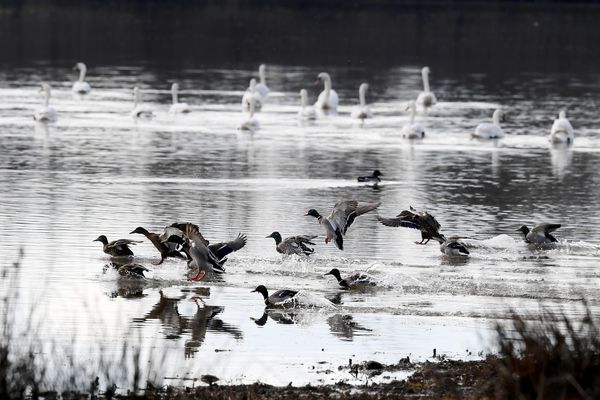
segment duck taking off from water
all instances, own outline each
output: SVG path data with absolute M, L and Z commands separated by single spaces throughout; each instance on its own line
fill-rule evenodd
M 134 107 L 130 114 L 132 118 L 137 119 L 153 119 L 154 115 L 153 111 L 147 106 L 141 103 L 141 91 L 136 85 L 133 89 L 133 93 Z
M 259 96 L 260 96 L 261 102 L 265 102 L 270 92 L 270 90 L 267 85 L 266 80 L 266 65 L 262 63 L 259 67 L 258 71 L 259 75 L 259 83 L 257 83 L 255 89 Z
M 436 104 L 437 100 L 435 94 L 430 90 L 429 79 L 430 70 L 428 66 L 424 66 L 421 71 L 423 84 L 423 91 L 419 93 L 416 101 L 418 105 L 426 110 L 430 107 Z
M 266 238 L 274 238 L 277 252 L 286 255 L 304 255 L 308 256 L 314 252 L 314 249 L 307 246 L 308 245 L 316 245 L 312 241 L 318 236 L 314 235 L 303 235 L 288 237 L 283 240 L 280 233 L 275 231 Z
M 292 308 L 295 304 L 295 299 L 299 291 L 289 290 L 280 290 L 275 292 L 269 296 L 267 289 L 264 285 L 260 285 L 250 292 L 257 292 L 262 294 L 264 299 L 265 305 L 269 308 Z
M 369 176 L 359 176 L 357 179 L 358 182 L 377 183 L 381 182 L 381 178 L 380 177 L 384 175 L 378 170 L 374 170 L 373 174 Z
M 256 88 L 257 86 L 256 79 L 252 78 L 249 83 L 249 86 L 244 93 L 242 100 L 242 111 L 246 112 L 250 112 L 253 103 L 254 111 L 252 112 L 259 112 L 262 108 L 263 100 Z
M 573 143 L 574 139 L 574 131 L 572 126 L 566 116 L 566 110 L 560 110 L 558 119 L 554 120 L 551 130 L 551 133 L 549 139 L 551 143 L 556 144 L 564 143 L 569 145 Z
M 368 83 L 362 83 L 359 88 L 359 105 L 354 107 L 351 113 L 351 117 L 356 119 L 360 119 L 362 120 L 373 117 L 373 114 L 370 108 L 366 103 L 366 92 L 369 86 Z
M 378 216 L 379 222 L 386 226 L 393 227 L 402 227 L 420 230 L 422 239 L 420 242 L 415 242 L 418 244 L 427 244 L 432 239 L 444 241 L 446 238 L 438 232 L 441 226 L 434 216 L 425 211 L 423 212 L 419 212 L 412 208 L 411 206 L 409 210 L 404 210 L 394 218 L 383 218 Z
M 337 268 L 334 268 L 324 275 L 333 275 L 337 279 L 338 283 L 342 288 L 349 289 L 357 289 L 371 287 L 377 284 L 371 276 L 364 272 L 358 272 L 351 275 L 343 279 L 342 278 L 340 272 Z
M 91 86 L 85 81 L 86 73 L 87 69 L 85 63 L 79 62 L 72 68 L 79 70 L 79 77 L 77 81 L 73 83 L 72 90 L 73 92 L 82 95 L 88 94 L 91 90 Z
M 436 238 L 440 244 L 440 251 L 444 254 L 451 257 L 468 257 L 470 253 L 467 249 L 465 243 L 461 242 L 459 237 L 453 236 L 446 239 L 442 237 Z
M 408 139 L 423 139 L 425 136 L 425 132 L 423 127 L 419 124 L 415 122 L 416 110 L 416 106 L 414 101 L 410 101 L 407 106 L 406 110 L 410 110 L 411 114 L 410 123 L 404 126 L 401 131 L 402 137 Z
M 45 123 L 53 123 L 57 121 L 58 117 L 56 110 L 52 107 L 49 106 L 49 102 L 51 94 L 51 89 L 50 85 L 46 83 L 41 84 L 40 92 L 44 92 L 44 106 L 39 108 L 34 114 L 34 120 Z
M 172 104 L 169 110 L 170 114 L 187 113 L 192 112 L 188 104 L 184 102 L 182 103 L 178 101 L 178 95 L 179 87 L 178 83 L 173 83 L 171 87 L 172 100 Z
M 359 206 L 357 201 L 352 200 L 348 201 L 339 201 L 334 207 L 329 217 L 323 217 L 314 209 L 310 209 L 306 215 L 316 217 L 326 235 L 325 242 L 327 245 L 330 241 L 334 241 L 339 250 L 343 250 L 343 237 L 349 228 L 357 217 L 371 211 L 375 210 L 382 203 L 375 203 Z
M 539 246 L 551 245 L 558 242 L 558 240 L 550 234 L 562 226 L 559 224 L 543 223 L 533 227 L 531 230 L 525 225 L 522 226 L 517 230 L 523 233 L 524 239 L 526 243 L 534 245 Z
M 160 253 L 161 258 L 156 265 L 160 264 L 168 257 L 174 257 L 182 259 L 186 258 L 184 255 L 177 251 L 170 248 L 166 242 L 163 242 L 158 234 L 147 231 L 144 227 L 138 227 L 129 234 L 141 234 L 145 236 L 155 247 Z
M 319 95 L 317 100 L 314 105 L 315 108 L 326 111 L 336 111 L 338 106 L 338 95 L 334 89 L 332 89 L 332 83 L 331 78 L 329 74 L 325 72 L 321 72 L 318 76 L 318 82 L 322 82 L 324 85 L 324 89 Z
M 92 241 L 100 241 L 103 245 L 103 249 L 104 253 L 108 254 L 115 257 L 133 256 L 133 253 L 129 247 L 129 245 L 134 245 L 142 242 L 125 239 L 119 239 L 111 242 L 110 243 L 105 235 L 101 235 Z
M 308 95 L 306 89 L 301 89 L 299 93 L 300 93 L 301 104 L 301 108 L 298 113 L 298 118 L 301 120 L 316 120 L 316 112 L 314 107 L 308 105 Z
M 144 279 L 145 277 L 144 272 L 150 272 L 147 268 L 140 264 L 134 263 L 130 263 L 120 266 L 117 270 L 118 274 L 123 277 L 137 279 Z
M 481 123 L 477 125 L 475 131 L 472 135 L 472 138 L 481 139 L 498 139 L 503 138 L 505 134 L 499 123 L 504 119 L 504 112 L 500 109 L 496 109 L 493 114 L 492 119 L 492 123 L 486 122 Z

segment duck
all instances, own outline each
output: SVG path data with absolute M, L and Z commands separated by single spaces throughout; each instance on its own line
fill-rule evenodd
M 373 175 L 365 176 L 359 176 L 357 179 L 358 182 L 367 182 L 380 183 L 381 181 L 381 176 L 385 176 L 379 171 L 381 170 L 373 170 L 375 171 L 371 174 Z
M 150 232 L 141 226 L 134 229 L 130 234 L 141 234 L 145 236 L 155 247 L 159 251 L 161 258 L 155 265 L 161 265 L 167 257 L 173 257 L 183 259 L 187 258 L 182 254 L 176 250 L 172 250 L 166 242 L 163 242 L 158 234 Z
M 411 206 L 408 210 L 403 210 L 395 218 L 383 218 L 378 215 L 378 221 L 382 224 L 389 227 L 402 227 L 420 230 L 422 239 L 416 244 L 427 244 L 432 239 L 445 241 L 445 237 L 439 233 L 441 226 L 435 217 L 427 212 L 419 212 Z
M 381 203 L 370 203 L 359 206 L 357 200 L 350 200 L 348 201 L 340 201 L 336 203 L 329 217 L 323 217 L 314 209 L 310 209 L 306 216 L 316 217 L 326 235 L 325 242 L 327 244 L 333 240 L 339 250 L 343 250 L 343 237 L 349 228 L 357 217 L 378 208 Z
M 86 73 L 87 69 L 85 64 L 82 62 L 78 62 L 73 68 L 73 70 L 77 69 L 80 72 L 78 80 L 73 83 L 72 90 L 73 92 L 82 95 L 88 94 L 91 91 L 91 87 L 88 82 L 85 81 Z
M 349 289 L 354 289 L 365 288 L 371 286 L 375 286 L 376 284 L 374 280 L 371 276 L 364 272 L 358 272 L 351 275 L 343 279 L 342 278 L 340 272 L 337 268 L 333 268 L 328 272 L 324 275 L 333 275 L 337 279 L 338 283 L 342 288 Z
M 414 101 L 410 101 L 407 106 L 406 110 L 410 110 L 411 114 L 410 118 L 410 122 L 402 127 L 401 134 L 403 138 L 410 139 L 423 139 L 425 136 L 425 131 L 423 127 L 419 124 L 415 123 L 416 109 L 416 105 Z
M 556 144 L 564 143 L 568 145 L 572 144 L 574 140 L 574 131 L 572 126 L 566 116 L 566 111 L 562 109 L 559 113 L 558 119 L 554 120 L 549 138 L 551 143 Z
M 306 89 L 301 89 L 299 93 L 300 93 L 301 103 L 301 108 L 298 113 L 298 118 L 302 120 L 316 120 L 316 112 L 314 106 L 308 106 L 308 95 Z
M 430 91 L 429 80 L 429 75 L 431 71 L 428 66 L 422 68 L 421 72 L 423 84 L 423 91 L 418 94 L 417 100 L 417 104 L 427 110 L 427 108 L 432 106 L 436 104 L 437 100 L 435 94 Z
M 468 257 L 470 253 L 467 249 L 464 243 L 460 241 L 460 237 L 455 236 L 447 238 L 442 237 L 436 238 L 440 244 L 440 251 L 444 254 L 451 257 Z
M 279 232 L 276 231 L 267 236 L 267 238 L 274 238 L 277 252 L 286 255 L 304 255 L 308 256 L 314 252 L 314 249 L 307 246 L 308 245 L 316 245 L 312 241 L 318 236 L 314 235 L 301 235 L 289 237 L 283 239 Z
M 322 82 L 324 85 L 324 89 L 319 95 L 317 100 L 314 105 L 314 108 L 327 111 L 329 110 L 333 111 L 337 110 L 338 104 L 338 95 L 335 90 L 332 89 L 332 83 L 331 78 L 329 74 L 325 72 L 318 73 L 318 82 Z
M 266 80 L 266 65 L 264 64 L 260 64 L 259 67 L 258 71 L 259 75 L 259 83 L 257 83 L 255 88 L 261 99 L 261 102 L 265 103 L 264 102 L 267 98 L 270 92 L 270 90 L 267 85 Z
M 242 111 L 246 112 L 250 112 L 251 108 L 251 100 L 254 99 L 254 112 L 259 112 L 262 108 L 263 100 L 261 96 L 257 91 L 256 86 L 256 79 L 252 78 L 249 83 L 249 86 L 244 93 L 242 100 Z
M 269 296 L 267 289 L 264 285 L 259 285 L 250 293 L 257 292 L 263 295 L 265 305 L 269 308 L 290 308 L 294 306 L 296 302 L 296 297 L 299 293 L 298 291 L 283 289 L 285 290 L 279 290 L 275 292 Z
M 141 91 L 136 85 L 133 89 L 134 109 L 130 112 L 130 116 L 135 119 L 151 119 L 155 116 L 152 110 L 147 106 L 141 103 Z
M 542 223 L 533 227 L 531 230 L 525 225 L 522 226 L 517 230 L 523 233 L 524 239 L 526 243 L 531 244 L 538 246 L 551 245 L 558 242 L 558 241 L 551 233 L 561 227 L 561 224 L 546 223 Z
M 119 239 L 111 242 L 110 243 L 105 235 L 101 235 L 92 241 L 100 241 L 103 245 L 103 249 L 104 253 L 108 254 L 114 257 L 132 256 L 134 255 L 128 245 L 135 245 L 142 242 L 126 239 Z
M 191 109 L 187 103 L 183 102 L 184 103 L 178 102 L 178 98 L 179 84 L 174 82 L 171 86 L 172 104 L 169 110 L 169 113 L 174 114 L 183 113 L 187 113 L 191 112 Z
M 254 116 L 256 100 L 253 96 L 249 99 L 250 105 L 248 119 L 241 123 L 238 129 L 244 131 L 255 132 L 260 128 L 260 124 L 257 118 Z
M 45 123 L 52 123 L 56 122 L 58 118 L 58 114 L 54 108 L 49 106 L 49 102 L 51 94 L 51 89 L 50 85 L 46 83 L 41 84 L 40 92 L 44 92 L 44 106 L 38 109 L 34 114 L 34 120 Z
M 140 264 L 134 263 L 129 263 L 121 266 L 117 269 L 118 274 L 123 277 L 137 279 L 146 279 L 144 272 L 149 272 L 149 269 Z
M 369 106 L 367 106 L 365 96 L 366 96 L 366 92 L 369 86 L 368 83 L 362 83 L 359 87 L 359 100 L 360 104 L 352 109 L 351 116 L 353 118 L 362 120 L 373 117 L 373 114 Z
M 475 132 L 470 136 L 477 139 L 498 139 L 503 138 L 505 134 L 499 123 L 504 119 L 504 112 L 500 109 L 496 109 L 493 114 L 492 119 L 492 123 L 487 122 L 483 122 L 477 125 Z

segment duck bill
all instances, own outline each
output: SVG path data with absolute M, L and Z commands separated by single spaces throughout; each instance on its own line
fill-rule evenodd
M 257 292 L 255 288 L 254 290 L 251 290 L 250 293 Z

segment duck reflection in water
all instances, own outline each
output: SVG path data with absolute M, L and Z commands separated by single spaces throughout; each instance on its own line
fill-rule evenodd
M 259 326 L 264 326 L 267 322 L 269 318 L 279 324 L 293 324 L 297 323 L 297 314 L 280 310 L 268 309 L 270 310 L 266 310 L 260 318 L 250 318 Z
M 327 319 L 327 322 L 330 328 L 330 332 L 341 339 L 347 341 L 353 341 L 354 335 L 358 332 L 371 332 L 372 330 L 364 327 L 354 321 L 352 316 L 350 315 L 335 314 Z

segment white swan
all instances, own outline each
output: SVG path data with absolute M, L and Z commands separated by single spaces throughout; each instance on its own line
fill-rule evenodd
M 262 99 L 260 95 L 256 89 L 256 79 L 252 78 L 250 81 L 249 86 L 244 94 L 242 98 L 242 111 L 249 112 L 250 110 L 251 99 L 253 99 L 254 106 L 254 112 L 259 112 L 262 108 Z
M 323 82 L 324 86 L 324 90 L 320 93 L 317 100 L 315 104 L 314 103 L 315 108 L 323 110 L 337 110 L 338 104 L 338 96 L 335 90 L 332 89 L 332 85 L 330 75 L 325 72 L 321 72 L 318 76 L 319 81 Z
M 172 100 L 172 104 L 169 110 L 169 112 L 173 114 L 182 113 L 187 113 L 192 112 L 188 104 L 184 102 L 182 103 L 178 102 L 178 93 L 179 87 L 178 83 L 173 83 L 171 87 Z
M 49 102 L 51 93 L 51 89 L 50 85 L 42 82 L 40 92 L 44 92 L 45 98 L 44 102 L 44 106 L 35 111 L 34 116 L 33 116 L 36 121 L 48 123 L 52 123 L 57 121 L 58 115 L 55 109 L 49 106 Z
M 359 97 L 360 105 L 353 107 L 351 114 L 351 118 L 361 119 L 372 118 L 373 114 L 370 108 L 366 103 L 365 96 L 367 90 L 369 86 L 367 83 L 362 83 L 359 88 Z
M 420 125 L 414 122 L 416 114 L 416 105 L 414 101 L 410 101 L 406 109 L 411 111 L 410 123 L 404 126 L 401 131 L 402 136 L 407 139 L 420 139 L 424 138 L 425 134 L 424 128 Z
M 85 80 L 86 73 L 87 69 L 85 64 L 79 61 L 73 68 L 73 70 L 78 69 L 80 72 L 79 79 L 73 84 L 72 89 L 73 92 L 82 95 L 88 94 L 91 90 L 91 87 Z
M 559 113 L 559 118 L 555 120 L 553 124 L 551 129 L 551 133 L 549 138 L 550 142 L 557 144 L 560 143 L 572 144 L 574 140 L 574 131 L 572 125 L 566 117 L 566 111 L 562 109 Z
M 265 70 L 266 68 L 265 64 L 261 64 L 259 67 L 259 78 L 260 82 L 256 85 L 256 91 L 259 95 L 261 97 L 261 101 L 264 102 L 268 96 L 270 92 L 270 90 L 267 85 L 266 80 L 266 74 Z
M 150 119 L 154 117 L 153 111 L 147 106 L 141 103 L 141 94 L 140 90 L 137 86 L 133 88 L 134 107 L 130 114 L 132 118 L 139 119 Z
M 308 97 L 306 89 L 301 89 L 300 92 L 301 104 L 301 108 L 298 113 L 298 118 L 302 120 L 316 120 L 316 112 L 313 106 L 308 106 Z
M 502 138 L 506 135 L 500 125 L 501 120 L 503 119 L 504 115 L 503 111 L 500 109 L 496 109 L 493 114 L 492 119 L 493 123 L 485 122 L 481 123 L 476 126 L 475 132 L 471 136 L 478 139 L 498 139 Z
M 260 127 L 259 121 L 254 117 L 255 108 L 255 104 L 256 100 L 254 97 L 250 97 L 249 102 L 250 106 L 248 119 L 246 121 L 242 122 L 238 129 L 240 130 L 253 132 L 259 129 Z
M 428 66 L 423 67 L 421 72 L 422 76 L 423 84 L 423 91 L 418 94 L 417 100 L 417 104 L 425 109 L 436 104 L 437 100 L 434 93 L 430 91 L 429 80 L 429 76 L 430 70 Z

